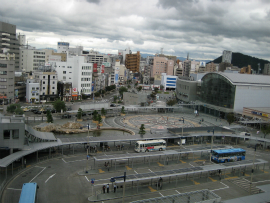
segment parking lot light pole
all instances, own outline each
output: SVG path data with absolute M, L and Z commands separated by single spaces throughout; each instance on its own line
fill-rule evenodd
M 87 128 L 88 126 L 88 141 L 87 154 L 87 161 L 86 159 L 87 163 L 86 168 L 86 173 L 88 173 L 88 167 L 89 153 L 90 147 L 89 142 L 90 144 L 89 135 L 89 131 L 90 125 L 89 122 Z
M 212 151 L 213 143 L 214 129 L 213 127 L 213 130 L 209 130 L 206 132 L 210 133 L 208 132 L 213 132 L 213 134 L 211 138 L 211 145 L 210 158 L 210 163 L 211 161 Z
M 179 147 L 180 145 L 180 151 L 181 149 L 182 143 L 183 131 L 184 119 L 184 117 L 182 117 L 182 120 L 181 119 L 178 121 L 181 121 L 183 121 L 182 130 L 182 136 L 180 138 L 180 142 Z
M 253 159 L 253 163 L 251 176 L 250 185 L 249 192 L 251 195 L 251 189 L 253 176 L 254 170 L 254 165 L 256 150 L 256 144 L 255 147 Z

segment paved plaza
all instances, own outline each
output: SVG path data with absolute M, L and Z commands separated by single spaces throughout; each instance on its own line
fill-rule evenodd
M 197 167 L 204 165 L 214 168 L 217 164 L 209 161 L 209 153 L 196 153 L 192 155 L 180 157 L 178 161 L 177 156 L 171 157 L 168 161 L 161 157 L 156 157 L 149 159 L 140 158 L 131 163 L 128 159 L 120 159 L 115 162 L 117 168 L 113 167 L 114 163 L 110 162 L 109 166 L 105 166 L 103 162 L 94 163 L 94 157 L 127 154 L 134 153 L 134 142 L 126 142 L 123 150 L 117 149 L 114 143 L 108 143 L 111 147 L 110 151 L 105 151 L 98 146 L 97 152 L 91 152 L 89 161 L 86 158 L 86 149 L 84 145 L 76 145 L 75 150 L 68 145 L 64 147 L 64 156 L 58 148 L 53 154 L 53 158 L 48 157 L 48 153 L 39 153 L 40 158 L 38 164 L 36 161 L 36 154 L 27 156 L 27 167 L 21 170 L 19 164 L 12 166 L 17 169 L 13 177 L 8 183 L 3 193 L 1 202 L 13 203 L 18 202 L 22 184 L 26 182 L 37 182 L 39 186 L 38 198 L 38 202 L 83 202 L 122 202 L 123 198 L 124 186 L 122 181 L 116 182 L 117 188 L 114 194 L 112 183 L 110 181 L 111 177 L 122 176 L 126 171 L 127 175 L 142 174 L 177 169 Z M 204 189 L 208 189 L 221 197 L 223 201 L 251 195 L 245 183 L 249 183 L 251 176 L 251 167 L 247 167 L 244 171 L 239 169 L 236 173 L 232 170 L 225 171 L 221 178 L 217 173 L 211 174 L 209 177 L 205 174 L 193 176 L 180 176 L 176 178 L 165 178 L 162 188 L 158 188 L 156 180 L 127 183 L 125 186 L 125 198 L 124 202 L 131 202 L 133 201 L 200 190 Z M 162 114 L 126 114 L 125 116 L 109 117 L 104 120 L 102 127 L 128 128 L 138 134 L 140 124 L 144 124 L 147 132 L 167 132 L 167 128 L 173 128 L 180 127 L 188 128 L 204 126 L 225 126 L 229 124 L 224 120 L 202 114 L 198 116 L 188 113 L 166 113 Z M 253 178 L 253 187 L 261 185 L 270 184 L 269 163 L 266 166 L 260 165 L 255 171 Z M 255 155 L 253 149 L 247 147 L 249 142 L 242 142 L 232 147 L 240 147 L 247 150 L 246 159 L 251 161 L 254 157 L 257 159 L 263 159 L 270 162 L 269 150 L 265 149 L 257 150 Z M 168 143 L 167 150 L 178 150 L 179 146 L 172 143 Z M 205 145 L 192 145 L 182 147 L 190 150 L 199 146 L 210 146 L 209 143 Z M 86 119 L 80 123 L 83 125 L 90 123 L 91 128 L 96 128 L 95 124 Z M 55 118 L 55 124 L 63 124 L 69 120 Z M 243 126 L 243 128 L 259 137 L 262 134 L 256 135 L 256 130 Z M 103 193 L 102 186 L 109 184 L 109 193 Z M 183 116 L 186 122 L 179 121 Z M 0 176 L 5 176 L 4 171 Z M 36 125 L 41 122 L 35 122 Z M 11 176 L 9 168 L 9 177 Z

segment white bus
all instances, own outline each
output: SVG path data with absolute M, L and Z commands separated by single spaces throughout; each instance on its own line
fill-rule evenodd
M 166 141 L 164 140 L 150 140 L 146 141 L 137 141 L 135 145 L 135 149 L 133 149 L 137 152 L 142 152 L 157 151 L 161 151 L 166 150 Z

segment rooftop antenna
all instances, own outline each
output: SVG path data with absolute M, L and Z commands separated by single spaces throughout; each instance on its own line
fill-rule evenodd
M 187 55 L 187 60 L 189 60 L 189 52 Z

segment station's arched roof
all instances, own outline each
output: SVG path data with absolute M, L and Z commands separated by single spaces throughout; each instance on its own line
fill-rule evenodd
M 222 76 L 232 83 L 234 85 L 255 85 L 270 86 L 270 76 L 264 75 L 245 74 L 233 73 L 215 72 L 210 72 L 212 73 L 207 73 L 207 74 L 203 76 L 202 81 L 203 79 L 203 78 L 210 74 L 217 74 Z

